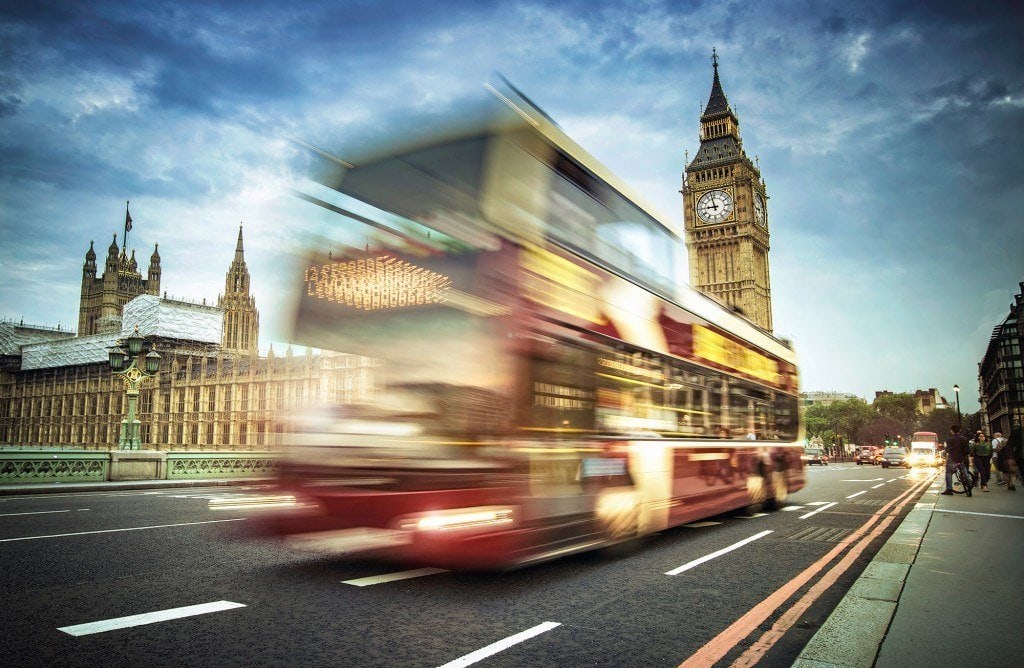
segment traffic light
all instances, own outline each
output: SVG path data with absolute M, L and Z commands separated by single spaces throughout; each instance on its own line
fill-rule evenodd
M 884 437 L 884 443 L 885 447 L 890 445 L 890 438 L 888 433 L 886 433 Z

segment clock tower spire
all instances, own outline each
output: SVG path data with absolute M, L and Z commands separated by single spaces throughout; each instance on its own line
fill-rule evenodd
M 773 328 L 770 295 L 770 279 L 768 262 L 769 240 L 766 190 L 759 168 L 746 155 L 740 134 L 738 118 L 730 106 L 720 81 L 717 51 L 712 49 L 713 81 L 708 102 L 700 117 L 700 146 L 693 160 L 685 166 L 682 188 L 685 235 L 689 261 L 690 284 L 740 313 L 756 325 L 770 332 Z

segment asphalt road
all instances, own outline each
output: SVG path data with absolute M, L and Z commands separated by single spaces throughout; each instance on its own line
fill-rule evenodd
M 929 472 L 836 464 L 808 469 L 809 486 L 791 497 L 787 509 L 764 515 L 729 514 L 651 537 L 636 552 L 623 556 L 586 554 L 506 573 L 423 572 L 404 579 L 365 580 L 409 569 L 380 561 L 343 559 L 324 553 L 296 553 L 282 544 L 241 538 L 245 514 L 208 511 L 207 500 L 253 490 L 201 488 L 0 497 L 0 578 L 3 636 L 0 664 L 16 666 L 515 666 L 676 666 L 690 659 L 691 664 L 789 666 L 898 523 L 871 539 L 866 527 L 883 515 L 908 512 Z M 146 614 L 141 625 L 109 629 L 93 623 Z M 674 576 L 665 573 L 691 565 Z

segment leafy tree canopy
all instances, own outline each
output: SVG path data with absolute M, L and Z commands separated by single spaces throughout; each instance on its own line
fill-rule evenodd
M 873 406 L 880 417 L 891 419 L 910 427 L 916 425 L 920 415 L 917 406 L 917 401 L 914 395 L 903 393 L 898 394 L 876 396 Z
M 933 411 L 930 414 L 923 416 L 916 431 L 930 431 L 939 435 L 940 439 L 944 439 L 948 435 L 950 426 L 957 423 L 957 414 L 955 408 L 941 408 Z

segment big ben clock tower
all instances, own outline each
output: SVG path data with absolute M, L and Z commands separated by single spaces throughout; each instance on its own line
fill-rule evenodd
M 700 119 L 700 147 L 694 159 L 684 168 L 682 191 L 686 245 L 688 250 L 690 283 L 695 289 L 715 297 L 743 315 L 753 323 L 769 332 L 773 330 L 768 259 L 769 239 L 766 189 L 758 167 L 746 156 L 740 136 L 738 119 L 730 107 L 719 80 L 717 53 L 713 51 L 714 78 L 709 99 Z

